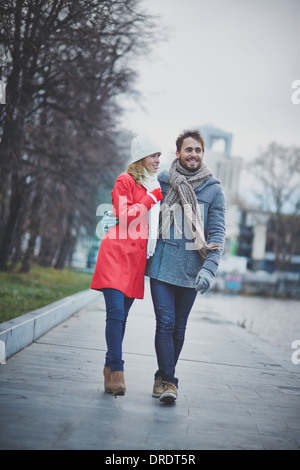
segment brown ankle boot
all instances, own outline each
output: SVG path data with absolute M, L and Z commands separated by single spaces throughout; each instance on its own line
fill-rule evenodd
M 110 367 L 104 367 L 103 371 L 104 379 L 104 389 L 106 393 L 113 393 L 111 385 L 111 374 Z
M 111 383 L 112 393 L 116 396 L 120 396 L 125 395 L 126 388 L 125 383 L 124 372 L 122 371 L 113 371 L 115 372 L 111 372 Z

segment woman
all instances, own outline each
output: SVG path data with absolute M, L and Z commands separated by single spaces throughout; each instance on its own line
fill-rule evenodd
M 122 358 L 122 345 L 128 313 L 135 298 L 142 299 L 144 295 L 144 277 L 147 258 L 151 257 L 155 250 L 159 217 L 160 201 L 163 197 L 160 186 L 156 176 L 159 164 L 160 150 L 156 143 L 144 136 L 138 136 L 133 139 L 131 147 L 131 156 L 132 160 L 126 172 L 119 176 L 112 191 L 112 200 L 114 215 L 119 219 L 119 224 L 115 227 L 109 228 L 101 243 L 91 285 L 92 289 L 103 291 L 106 304 L 106 334 L 107 351 L 105 364 L 103 372 L 105 392 L 117 395 L 124 395 L 126 390 L 124 375 L 124 362 Z

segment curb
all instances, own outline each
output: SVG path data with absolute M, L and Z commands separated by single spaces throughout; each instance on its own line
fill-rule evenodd
M 33 311 L 11 320 L 0 324 L 0 364 L 5 363 L 6 359 L 10 357 L 33 342 L 86 305 L 95 299 L 98 292 L 89 289 L 62 299 L 51 304 Z

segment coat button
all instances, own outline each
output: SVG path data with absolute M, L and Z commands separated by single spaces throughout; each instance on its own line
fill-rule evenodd
M 136 246 L 136 242 L 131 242 L 132 247 L 133 246 Z
M 140 248 L 143 249 L 144 249 L 145 244 L 144 246 L 144 244 L 140 244 Z

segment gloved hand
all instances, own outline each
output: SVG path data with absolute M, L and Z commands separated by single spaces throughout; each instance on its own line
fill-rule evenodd
M 157 188 L 155 189 L 148 194 L 150 194 L 154 196 L 157 202 L 163 199 L 163 195 L 161 189 L 162 188 Z
M 196 277 L 195 286 L 195 288 L 198 292 L 199 290 L 201 294 L 205 294 L 211 287 L 212 283 L 212 277 L 207 271 L 203 269 L 204 270 L 200 270 Z
M 111 211 L 107 211 L 109 212 L 106 212 L 101 221 L 104 232 L 108 232 L 108 229 L 112 227 L 115 227 L 119 222 L 118 218 L 113 216 L 113 212 Z

